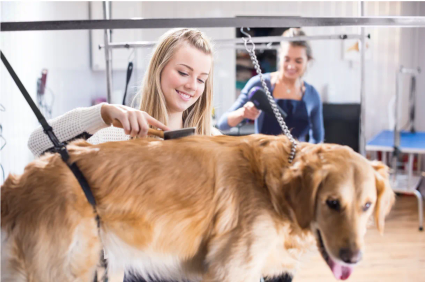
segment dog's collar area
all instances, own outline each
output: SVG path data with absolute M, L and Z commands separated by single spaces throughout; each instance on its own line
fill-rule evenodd
M 291 151 L 289 157 L 289 163 L 293 163 L 292 162 L 295 157 L 296 149 L 297 145 L 296 141 L 291 137 L 293 136 L 287 137 L 290 138 L 291 144 L 292 144 L 291 147 Z

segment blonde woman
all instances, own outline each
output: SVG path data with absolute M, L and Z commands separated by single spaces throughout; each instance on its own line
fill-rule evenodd
M 77 108 L 48 122 L 61 142 L 67 142 L 76 138 L 86 138 L 89 143 L 96 144 L 111 141 L 120 141 L 129 139 L 136 136 L 145 137 L 149 127 L 159 128 L 163 130 L 172 130 L 187 127 L 196 127 L 197 134 L 204 135 L 216 135 L 221 133 L 216 129 L 212 128 L 211 120 L 213 95 L 212 91 L 213 79 L 213 50 L 209 40 L 200 30 L 183 28 L 170 30 L 161 37 L 154 51 L 145 76 L 143 82 L 141 91 L 138 96 L 139 109 L 118 105 L 104 103 L 86 108 Z M 52 144 L 40 127 L 31 134 L 28 145 L 33 154 L 37 156 L 52 149 Z M 142 279 L 127 273 L 125 281 L 145 281 Z M 123 129 L 116 127 L 122 125 Z
M 154 51 L 145 76 L 139 98 L 139 109 L 118 105 L 104 103 L 86 108 L 78 108 L 49 121 L 60 142 L 67 142 L 76 138 L 87 138 L 89 143 L 96 144 L 111 141 L 117 141 L 126 140 L 136 136 L 145 137 L 149 127 L 159 128 L 163 130 L 173 130 L 188 127 L 196 127 L 197 134 L 208 135 L 219 134 L 218 130 L 212 128 L 211 119 L 213 93 L 212 95 L 213 75 L 213 50 L 209 40 L 200 30 L 183 28 L 170 30 L 161 37 Z M 51 142 L 40 127 L 31 134 L 28 145 L 33 154 L 37 156 L 52 149 Z M 124 128 L 118 128 L 119 124 Z

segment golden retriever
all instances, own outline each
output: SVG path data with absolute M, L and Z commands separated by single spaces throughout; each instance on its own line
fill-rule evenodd
M 76 141 L 68 146 L 72 162 L 76 162 L 86 178 L 96 199 L 100 225 L 98 230 L 94 212 L 75 177 L 58 154 L 47 154 L 29 164 L 22 175 L 10 175 L 1 189 L 2 282 L 92 281 L 101 250 L 105 251 L 111 273 L 132 269 L 142 276 L 183 281 L 204 281 L 259 282 L 261 276 L 273 277 L 283 273 L 294 274 L 300 262 L 301 255 L 316 243 L 324 258 L 337 279 L 348 279 L 354 265 L 361 260 L 364 237 L 368 219 L 373 212 L 379 231 L 383 230 L 385 216 L 389 211 L 394 199 L 394 194 L 389 186 L 387 171 L 384 165 L 371 162 L 347 147 L 337 145 L 300 143 L 293 164 L 287 163 L 291 144 L 285 136 L 250 135 L 245 137 L 218 136 L 214 137 L 196 136 L 166 141 L 143 139 L 91 145 L 84 141 Z

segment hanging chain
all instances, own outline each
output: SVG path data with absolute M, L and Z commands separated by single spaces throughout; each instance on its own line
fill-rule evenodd
M 291 134 L 280 112 L 277 107 L 276 103 L 270 92 L 264 79 L 260 68 L 258 60 L 255 54 L 255 46 L 252 40 L 250 35 L 244 32 L 242 27 L 241 32 L 249 38 L 241 37 L 244 41 L 245 47 L 248 52 L 256 70 L 256 71 L 260 78 L 263 87 L 267 95 L 267 97 L 274 113 L 277 120 L 283 132 L 289 139 L 292 145 L 291 150 L 289 157 L 289 163 L 292 163 L 293 159 L 294 159 L 297 145 L 296 141 Z M 252 46 L 252 48 L 247 47 L 249 42 Z

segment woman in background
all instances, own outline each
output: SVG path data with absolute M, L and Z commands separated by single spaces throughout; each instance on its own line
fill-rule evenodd
M 306 41 L 293 41 L 291 42 L 282 42 L 279 52 L 279 68 L 277 72 L 267 73 L 263 75 L 265 81 L 276 102 L 283 110 L 287 115 L 285 122 L 294 137 L 300 141 L 306 141 L 307 135 L 310 143 L 318 143 L 323 142 L 324 136 L 322 105 L 320 97 L 317 91 L 314 87 L 303 80 L 303 76 L 307 68 L 308 63 L 313 59 L 311 45 Z M 237 125 L 245 119 L 255 120 L 255 132 L 264 134 L 275 135 L 281 134 L 282 130 L 275 117 L 260 111 L 249 100 L 249 92 L 255 87 L 263 87 L 258 75 L 249 80 L 241 92 L 240 96 L 232 106 L 220 119 L 217 126 L 221 130 L 227 130 Z M 283 36 L 288 37 L 305 36 L 305 34 L 301 29 L 295 28 L 291 28 L 284 32 Z

